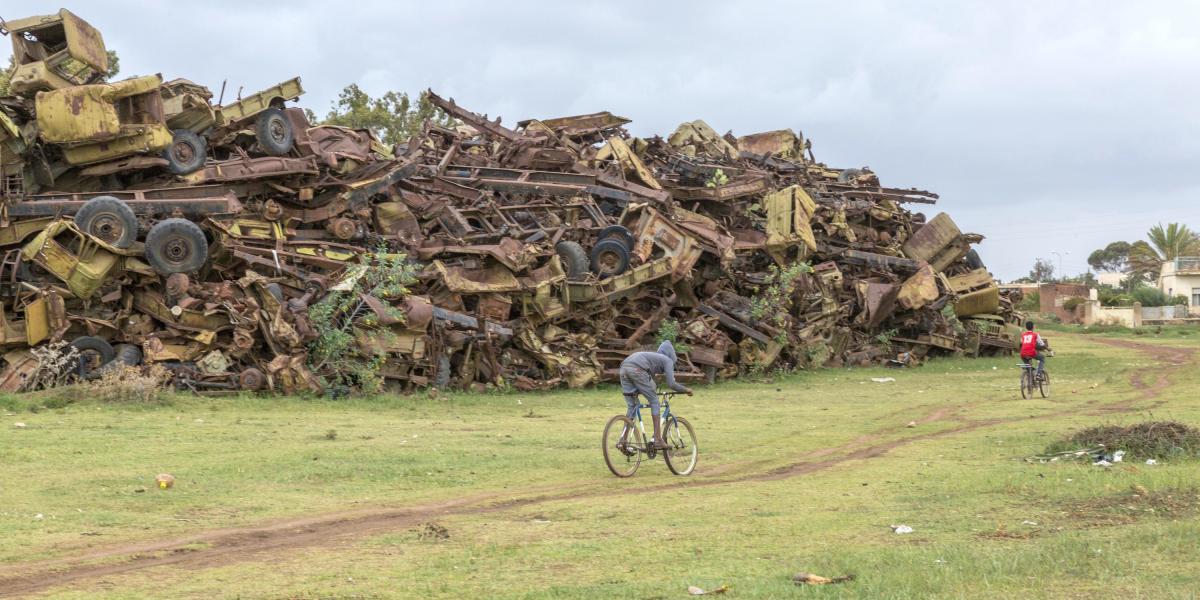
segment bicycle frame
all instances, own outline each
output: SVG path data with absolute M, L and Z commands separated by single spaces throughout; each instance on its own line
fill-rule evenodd
M 661 401 L 662 407 L 660 418 L 660 427 L 662 431 L 666 431 L 666 425 L 673 416 L 670 408 L 669 399 L 677 393 L 673 391 L 666 391 L 664 392 L 656 392 Z M 644 408 L 650 408 L 650 404 L 641 403 L 639 395 L 639 401 L 636 407 L 634 418 L 635 417 L 642 436 L 643 441 L 652 439 L 652 435 L 647 435 L 645 424 L 642 418 L 641 411 Z

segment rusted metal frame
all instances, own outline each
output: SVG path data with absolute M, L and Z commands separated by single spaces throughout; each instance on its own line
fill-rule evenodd
M 655 190 L 637 183 L 628 181 L 621 177 L 595 169 L 577 164 L 572 168 L 578 173 L 594 176 L 598 182 L 610 187 L 657 202 L 665 206 L 670 204 L 671 198 L 671 192 L 664 190 Z
M 272 258 L 287 259 L 321 268 L 333 270 L 345 268 L 349 263 L 333 259 L 329 259 L 318 256 L 301 254 L 275 248 L 261 248 L 251 245 L 240 244 L 230 249 L 237 255 L 238 251 L 250 253 L 256 253 L 260 256 L 271 255 Z
M 914 271 L 920 268 L 920 262 L 912 259 L 897 257 L 851 249 L 847 249 L 842 254 L 843 258 L 849 263 L 872 267 L 879 267 L 891 269 L 898 269 Z
M 126 202 L 136 214 L 148 215 L 161 214 L 173 214 L 177 212 L 186 216 L 198 217 L 219 214 L 235 214 L 241 205 L 230 195 L 229 199 L 216 200 L 210 199 L 200 199 L 184 200 L 180 199 L 162 200 L 138 200 Z M 74 215 L 86 202 L 82 200 L 41 200 L 14 203 L 8 206 L 6 212 L 9 217 L 29 217 Z M 238 208 L 230 208 L 234 203 Z
M 861 190 L 844 190 L 837 193 L 847 197 L 860 197 L 872 199 L 880 199 L 903 203 L 913 203 L 933 205 L 937 203 L 936 198 L 932 198 L 882 192 Z
M 485 115 L 480 115 L 460 107 L 452 99 L 446 100 L 427 89 L 427 96 L 430 102 L 450 115 L 464 122 L 482 133 L 488 134 L 511 141 L 516 141 L 531 138 L 501 125 L 498 118 L 496 122 L 489 121 Z
M 721 324 L 737 331 L 751 338 L 764 344 L 768 344 L 772 341 L 771 337 L 747 325 L 727 314 L 721 311 L 701 303 L 696 309 L 705 314 L 716 317 Z

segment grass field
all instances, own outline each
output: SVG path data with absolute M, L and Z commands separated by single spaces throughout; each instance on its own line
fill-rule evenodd
M 1200 373 L 1196 366 L 1200 335 L 1054 334 L 1053 397 L 1021 401 L 1014 358 L 941 360 L 916 369 L 822 370 L 766 381 L 729 383 L 705 388 L 673 405 L 697 427 L 701 464 L 690 478 L 672 477 L 660 459 L 645 464 L 633 479 L 617 480 L 605 469 L 598 444 L 603 424 L 624 405 L 614 388 L 535 394 L 413 396 L 343 401 L 253 398 L 177 400 L 151 407 L 83 402 L 61 406 L 51 398 L 0 398 L 0 594 L 82 598 L 686 598 L 688 585 L 709 589 L 728 584 L 728 598 L 1192 598 L 1200 588 L 1199 462 L 1179 461 L 1150 466 L 1136 459 L 1107 468 L 1075 463 L 1031 464 L 1022 460 L 1083 426 L 1167 418 L 1200 425 Z M 797 572 L 855 576 L 853 582 L 800 588 L 790 581 Z M 161 491 L 152 482 L 159 472 L 176 476 L 175 488 Z M 915 532 L 896 535 L 889 526 L 902 524 Z

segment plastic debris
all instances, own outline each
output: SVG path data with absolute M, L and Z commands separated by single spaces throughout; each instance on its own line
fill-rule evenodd
M 913 528 L 907 525 L 902 524 L 900 525 L 891 525 L 892 530 L 897 534 L 906 534 L 915 532 Z

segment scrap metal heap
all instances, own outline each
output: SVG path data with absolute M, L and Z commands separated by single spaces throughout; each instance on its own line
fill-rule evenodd
M 962 233 L 944 212 L 928 219 L 906 205 L 935 203 L 933 192 L 884 187 L 869 169 L 832 169 L 814 160 L 809 142 L 788 129 L 739 137 L 718 134 L 701 120 L 683 123 L 669 137 L 634 138 L 622 127 L 630 121 L 607 112 L 502 125 L 429 92 L 430 101 L 456 120 L 453 128 L 427 122 L 419 136 L 387 149 L 366 130 L 310 124 L 302 110 L 285 105 L 303 93 L 298 77 L 227 105 L 213 104 L 210 90 L 188 81 L 143 77 L 112 83 L 53 75 L 68 60 L 102 73 L 103 42 L 86 23 L 64 10 L 55 15 L 8 22 L 18 63 L 10 97 L 0 98 L 0 348 L 0 390 L 23 390 L 44 381 L 45 346 L 70 342 L 80 356 L 75 367 L 84 379 L 118 365 L 160 364 L 180 388 L 198 391 L 387 389 L 584 386 L 615 377 L 621 359 L 666 337 L 679 344 L 681 378 L 712 380 L 768 370 L 868 364 L 914 365 L 931 354 L 1010 352 L 1016 315 L 970 246 L 983 237 Z

